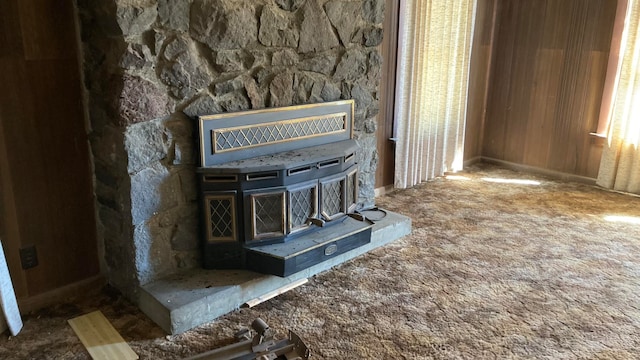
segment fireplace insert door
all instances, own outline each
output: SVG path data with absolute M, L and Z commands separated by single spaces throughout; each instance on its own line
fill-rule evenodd
M 259 190 L 248 194 L 248 198 L 250 213 L 247 218 L 250 223 L 248 227 L 251 231 L 249 241 L 253 241 L 274 238 L 280 238 L 286 236 L 286 189 L 271 189 Z
M 291 234 L 308 229 L 311 224 L 310 219 L 318 217 L 318 185 L 316 181 L 312 181 L 290 187 L 288 194 L 288 222 L 289 226 L 288 230 Z

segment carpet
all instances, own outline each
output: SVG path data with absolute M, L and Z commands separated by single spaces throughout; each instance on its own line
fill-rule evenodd
M 250 309 L 240 309 L 209 323 L 179 335 L 168 336 L 115 290 L 107 288 L 98 293 L 25 315 L 23 332 L 16 337 L 5 335 L 0 340 L 0 359 L 89 359 L 89 355 L 66 322 L 69 318 L 100 309 L 141 359 L 178 359 L 231 343 L 235 332 L 260 316 L 283 338 L 287 329 L 294 330 L 312 350 L 314 359 L 640 359 L 640 198 L 583 184 L 558 181 L 480 163 L 455 175 L 427 182 L 408 190 L 397 191 L 377 199 L 378 206 L 410 216 L 413 222 L 412 234 L 312 278 L 304 285 Z

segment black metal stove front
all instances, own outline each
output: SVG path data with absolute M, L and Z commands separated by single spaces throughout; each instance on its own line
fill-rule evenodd
M 205 268 L 245 268 L 284 277 L 363 245 L 370 241 L 371 223 L 350 215 L 356 210 L 358 191 L 358 168 L 356 160 L 357 143 L 352 139 L 353 101 L 337 102 L 200 117 L 202 165 L 199 169 L 203 226 L 203 262 Z

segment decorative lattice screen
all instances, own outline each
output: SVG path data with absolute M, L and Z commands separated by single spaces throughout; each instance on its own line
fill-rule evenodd
M 207 222 L 208 238 L 209 241 L 234 241 L 237 239 L 235 225 L 235 199 L 234 195 L 210 195 L 206 197 L 208 224 Z

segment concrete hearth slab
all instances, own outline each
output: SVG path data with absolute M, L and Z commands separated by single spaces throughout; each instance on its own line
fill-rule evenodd
M 242 270 L 216 270 L 194 269 L 167 277 L 141 286 L 139 304 L 140 309 L 161 327 L 170 334 L 178 334 L 215 319 L 238 308 L 244 303 L 299 280 L 310 277 L 373 249 L 384 245 L 410 233 L 411 229 L 411 221 L 408 217 L 388 211 L 386 216 L 374 224 L 370 243 L 335 257 L 285 278 Z

